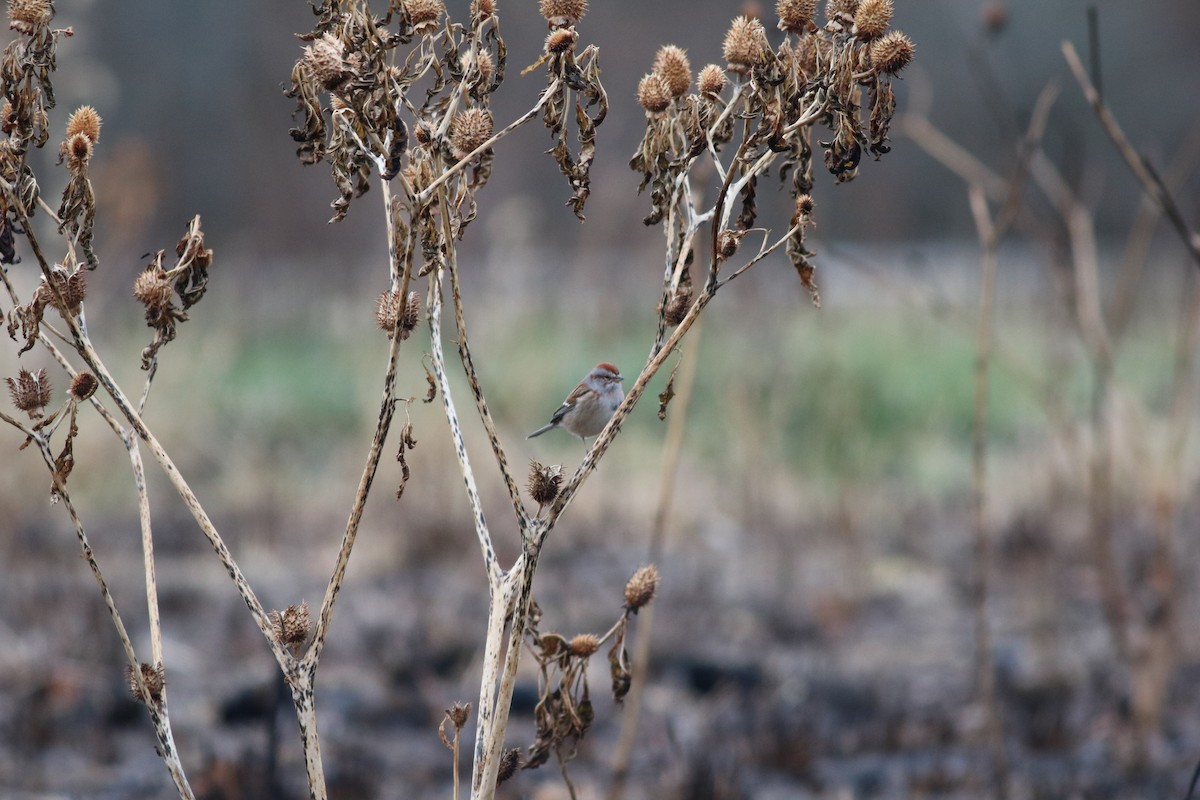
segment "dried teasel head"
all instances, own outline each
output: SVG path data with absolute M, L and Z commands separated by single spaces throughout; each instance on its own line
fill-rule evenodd
M 640 105 L 650 114 L 655 115 L 663 113 L 669 108 L 671 100 L 671 93 L 666 81 L 656 73 L 648 73 L 640 80 L 637 89 L 637 99 Z
M 685 50 L 674 45 L 665 45 L 658 50 L 653 63 L 652 72 L 662 77 L 672 98 L 678 99 L 686 93 L 691 84 L 691 67 Z
M 625 606 L 630 612 L 635 613 L 651 601 L 658 587 L 660 577 L 656 566 L 652 564 L 640 567 L 628 581 L 624 590 Z
M 885 32 L 891 20 L 893 12 L 893 0 L 863 0 L 856 11 L 854 17 L 854 32 L 857 37 L 865 41 L 877 38 Z
M 579 634 L 572 638 L 568 646 L 568 649 L 571 655 L 580 658 L 587 658 L 594 654 L 599 648 L 600 643 L 598 637 L 593 634 Z
M 165 684 L 165 671 L 162 664 L 154 665 L 142 662 L 137 673 L 131 665 L 127 665 L 125 670 L 129 688 L 134 700 L 141 702 L 143 698 L 137 679 L 138 671 L 149 693 L 151 701 L 157 705 L 161 703 Z
M 551 28 L 559 28 L 573 26 L 584 16 L 588 8 L 587 0 L 539 0 L 539 10 L 541 14 L 548 22 Z
M 768 46 L 764 28 L 760 20 L 744 16 L 740 16 L 734 19 L 723 41 L 723 54 L 729 69 L 740 74 L 746 74 L 757 64 L 763 61 Z
M 405 4 L 405 8 L 408 12 L 414 32 L 420 35 L 433 32 L 438 26 L 441 18 L 446 10 L 443 0 L 409 0 Z
M 471 18 L 478 21 L 486 20 L 494 16 L 496 12 L 496 5 L 495 0 L 472 0 L 470 7 Z
M 456 159 L 463 159 L 483 144 L 493 135 L 493 122 L 491 114 L 483 108 L 470 108 L 456 115 L 451 126 L 450 140 L 453 154 Z
M 295 648 L 307 641 L 311 628 L 310 608 L 307 602 L 289 605 L 284 611 L 272 611 L 270 616 L 276 641 L 283 646 Z
M 318 83 L 327 90 L 337 89 L 353 77 L 353 72 L 345 57 L 345 45 L 342 40 L 330 33 L 325 33 L 305 48 L 303 60 L 307 63 Z
M 556 499 L 563 479 L 561 466 L 555 465 L 547 466 L 531 460 L 527 486 L 531 498 L 538 504 L 540 508 L 550 504 Z
M 573 51 L 578 37 L 577 32 L 572 28 L 560 28 L 553 31 L 547 35 L 544 46 L 547 53 L 556 54 L 561 54 Z
M 10 377 L 6 379 L 14 405 L 20 410 L 26 412 L 31 419 L 36 419 L 42 417 L 42 409 L 50 402 L 52 390 L 45 368 L 39 369 L 36 373 L 20 368 L 16 381 Z
M 170 303 L 173 292 L 172 284 L 167 278 L 165 273 L 159 267 L 152 265 L 138 275 L 134 282 L 133 295 L 139 302 L 149 310 L 154 309 L 160 309 Z
M 877 71 L 893 75 L 897 73 L 910 63 L 914 56 L 915 46 L 910 38 L 901 31 L 892 31 L 873 41 L 870 47 L 870 55 L 872 64 Z
M 49 0 L 8 0 L 8 13 L 10 21 L 10 28 L 19 32 L 32 35 L 37 27 L 48 25 L 54 15 L 53 3 Z
M 376 316 L 379 327 L 391 336 L 395 331 L 398 325 L 400 316 L 402 312 L 399 291 L 389 290 L 380 295 L 378 299 Z
M 727 85 L 728 80 L 724 70 L 718 64 L 708 64 L 700 71 L 697 81 L 697 87 L 700 94 L 708 99 L 714 99 L 720 95 Z
M 779 18 L 778 28 L 790 33 L 800 33 L 808 29 L 816 15 L 817 9 L 817 0 L 778 0 L 776 11 Z
M 99 385 L 98 379 L 94 375 L 89 372 L 80 372 L 73 377 L 69 389 L 69 395 L 77 402 L 83 402 L 90 398 L 95 392 Z
M 75 110 L 68 118 L 66 129 L 66 135 L 68 139 L 78 134 L 85 136 L 93 143 L 98 142 L 102 125 L 102 119 L 93 106 L 85 105 Z

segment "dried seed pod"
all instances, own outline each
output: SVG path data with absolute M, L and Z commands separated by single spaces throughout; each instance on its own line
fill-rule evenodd
M 98 141 L 102 124 L 102 120 L 100 116 L 92 106 L 84 105 L 75 110 L 68 119 L 66 130 L 66 135 L 68 139 L 75 135 L 80 134 L 84 135 L 94 143 Z
M 151 701 L 157 705 L 162 702 L 162 695 L 165 684 L 165 671 L 162 664 L 154 665 L 144 662 L 139 665 L 141 677 L 150 695 Z M 135 700 L 141 702 L 143 698 L 137 679 L 137 674 L 131 665 L 127 665 L 125 671 L 131 693 Z
M 400 292 L 389 290 L 380 295 L 378 299 L 376 316 L 379 327 L 391 336 L 396 330 L 401 313 L 400 302 Z
M 667 303 L 664 316 L 667 323 L 672 326 L 677 326 L 682 322 L 692 302 L 692 292 L 690 286 L 681 286 Z
M 652 71 L 663 79 L 669 91 L 671 97 L 677 99 L 686 93 L 691 84 L 691 68 L 685 50 L 674 45 L 667 45 L 659 48 L 654 61 Z
M 471 709 L 471 704 L 466 704 L 456 703 L 450 708 L 445 711 L 446 715 L 456 730 L 460 730 L 466 725 Z
M 587 0 L 539 0 L 539 11 L 552 28 L 558 28 L 572 26 L 578 22 L 585 14 L 588 8 Z
M 860 4 L 860 0 L 828 0 L 826 11 L 827 18 L 831 20 L 835 19 L 840 15 L 853 18 Z
M 546 38 L 544 47 L 547 53 L 560 54 L 573 51 L 578 35 L 573 28 L 561 28 L 550 32 Z
M 68 138 L 64 144 L 67 168 L 74 175 L 79 175 L 83 173 L 93 153 L 93 140 L 82 133 L 76 133 Z
M 790 33 L 800 33 L 806 30 L 816 15 L 817 7 L 817 0 L 778 0 L 776 11 L 779 18 L 778 28 Z
M 152 265 L 151 267 L 141 272 L 135 280 L 133 291 L 134 297 L 148 309 L 158 309 L 170 303 L 172 295 L 172 285 L 162 270 Z
M 865 41 L 874 39 L 882 35 L 886 30 L 891 20 L 893 12 L 893 0 L 863 0 L 856 11 L 854 17 L 854 32 L 857 37 Z
M 493 132 L 493 123 L 491 115 L 488 111 L 482 108 L 470 108 L 456 115 L 451 126 L 450 140 L 453 154 L 456 159 L 461 159 L 466 157 L 490 138 Z
M 421 302 L 417 292 L 411 291 L 399 319 L 399 335 L 402 340 L 407 339 L 416 327 L 420 317 Z
M 345 45 L 342 40 L 330 33 L 325 33 L 304 49 L 304 58 L 317 82 L 326 90 L 337 89 L 353 77 L 353 73 L 345 58 Z
M 441 18 L 446 10 L 443 0 L 409 0 L 404 5 L 409 14 L 410 19 L 414 32 L 420 35 L 430 33 L 438 27 Z
M 552 503 L 556 498 L 560 489 L 563 478 L 561 472 L 561 466 L 557 465 L 546 466 L 531 460 L 527 486 L 530 495 L 540 508 Z
M 720 95 L 725 88 L 728 82 L 725 72 L 718 64 L 708 64 L 700 72 L 698 78 L 698 91 L 702 96 L 712 99 Z
M 756 18 L 740 16 L 734 19 L 723 43 L 723 54 L 729 69 L 740 74 L 747 74 L 753 66 L 763 61 L 768 45 L 763 24 Z
M 99 383 L 97 378 L 89 372 L 80 372 L 74 376 L 70 384 L 69 393 L 72 398 L 78 402 L 82 402 L 88 399 L 94 394 L 98 387 Z
M 308 638 L 311 628 L 310 610 L 307 601 L 302 603 L 289 605 L 283 612 L 272 611 L 270 616 L 273 625 L 275 638 L 278 643 L 287 647 L 296 647 L 303 644 Z
M 630 612 L 635 613 L 651 601 L 658 587 L 660 577 L 656 566 L 652 564 L 640 567 L 628 581 L 624 590 L 625 606 Z
M 494 16 L 496 12 L 496 7 L 495 0 L 472 0 L 470 7 L 471 18 L 478 21 L 486 20 Z
M 501 784 L 513 777 L 520 765 L 520 748 L 512 748 L 505 751 L 501 758 L 497 775 L 497 785 Z
M 910 63 L 914 55 L 915 47 L 911 39 L 901 31 L 892 31 L 873 41 L 870 47 L 870 55 L 872 64 L 877 71 L 894 75 Z
M 594 654 L 599 648 L 599 638 L 593 634 L 577 634 L 570 642 L 568 648 L 571 655 L 580 658 L 587 658 Z
M 650 114 L 661 114 L 669 107 L 671 100 L 671 93 L 666 81 L 659 75 L 654 73 L 644 75 L 637 87 L 637 99 L 640 105 Z
M 8 0 L 8 12 L 11 28 L 25 34 L 32 34 L 38 26 L 47 26 L 55 14 L 51 0 Z
M 39 369 L 36 373 L 20 368 L 16 381 L 10 377 L 6 379 L 14 405 L 20 410 L 26 412 L 31 419 L 41 418 L 43 409 L 51 400 L 51 386 L 45 369 Z

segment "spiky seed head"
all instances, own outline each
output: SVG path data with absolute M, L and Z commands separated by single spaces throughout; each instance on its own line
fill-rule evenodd
M 84 105 L 75 110 L 68 118 L 66 133 L 68 139 L 77 134 L 82 134 L 94 143 L 98 141 L 103 120 L 92 106 Z
M 857 37 L 865 41 L 877 38 L 885 32 L 891 20 L 893 12 L 893 0 L 863 0 L 856 11 L 854 19 L 854 32 Z
M 86 298 L 87 288 L 85 273 L 77 269 L 76 272 L 59 281 L 59 290 L 68 314 L 77 315 L 80 311 L 81 306 Z
M 476 55 L 475 64 L 479 73 L 478 84 L 485 86 L 490 85 L 494 72 L 494 63 L 491 55 L 489 51 L 480 49 Z M 466 54 L 464 54 L 463 61 L 463 67 L 467 69 L 466 58 Z
M 777 0 L 776 11 L 779 19 L 778 28 L 790 33 L 800 33 L 806 30 L 816 15 L 817 7 L 817 0 Z
M 652 71 L 662 77 L 666 84 L 672 97 L 677 99 L 686 93 L 691 84 L 691 70 L 689 61 L 685 50 L 674 45 L 667 45 L 659 48 L 654 61 Z
M 912 61 L 915 51 L 915 46 L 910 38 L 901 31 L 892 31 L 873 41 L 870 46 L 870 52 L 871 62 L 877 71 L 889 74 L 895 75 Z
M 8 0 L 8 12 L 10 20 L 10 28 L 26 34 L 33 33 L 35 26 L 46 26 L 53 19 L 54 11 L 51 0 Z
M 659 75 L 655 73 L 648 73 L 640 80 L 637 89 L 637 99 L 640 105 L 650 114 L 661 114 L 669 107 L 671 100 L 670 90 L 665 80 Z
M 730 69 L 741 74 L 748 73 L 752 67 L 763 60 L 767 45 L 765 31 L 760 19 L 743 16 L 734 19 L 723 43 L 723 55 Z
M 305 48 L 304 58 L 317 81 L 322 87 L 328 90 L 339 87 L 351 78 L 353 74 L 345 58 L 345 45 L 342 40 L 330 33 L 325 33 Z
M 379 327 L 390 335 L 394 333 L 397 327 L 401 313 L 400 292 L 393 290 L 389 290 L 379 295 L 377 306 L 377 320 Z
M 573 51 L 578 35 L 576 31 L 572 28 L 560 28 L 550 32 L 546 38 L 545 43 L 545 49 L 547 53 L 560 54 Z
M 96 377 L 89 372 L 80 372 L 75 375 L 70 384 L 69 393 L 72 398 L 78 402 L 86 401 L 94 394 L 98 387 L 99 383 Z
M 307 602 L 289 605 L 284 611 L 272 611 L 270 616 L 273 625 L 275 638 L 278 643 L 287 647 L 297 647 L 307 641 L 311 628 L 310 608 Z
M 798 219 L 802 217 L 811 217 L 815 204 L 813 198 L 808 194 L 801 194 L 796 198 L 795 205 L 795 218 Z
M 20 410 L 26 412 L 31 419 L 42 417 L 42 410 L 51 400 L 51 385 L 45 369 L 39 369 L 36 373 L 20 368 L 16 381 L 10 377 L 6 379 L 14 405 Z
M 577 634 L 570 642 L 568 648 L 571 655 L 580 658 L 587 658 L 594 654 L 599 648 L 599 638 L 593 634 Z
M 456 159 L 462 159 L 484 143 L 493 135 L 493 123 L 491 115 L 486 109 L 476 107 L 468 109 L 456 115 L 452 124 L 450 138 L 453 154 Z
M 539 11 L 552 28 L 556 28 L 572 26 L 578 22 L 585 14 L 588 8 L 587 0 L 539 0 Z
M 446 717 L 449 719 L 456 730 L 460 730 L 467 724 L 471 709 L 471 704 L 455 703 L 453 706 L 445 711 Z
M 162 702 L 163 690 L 165 686 L 165 671 L 162 664 L 154 665 L 142 662 L 139 666 L 139 671 L 149 693 L 151 701 L 156 705 Z M 138 684 L 137 675 L 132 665 L 126 665 L 126 675 L 130 691 L 134 699 L 140 703 L 143 699 L 142 694 Z
M 627 583 L 624 592 L 626 608 L 631 612 L 635 613 L 651 601 L 658 587 L 660 577 L 656 566 L 651 564 L 640 567 L 633 575 Z
M 438 25 L 440 20 L 446 9 L 443 0 L 410 0 L 404 4 L 408 12 L 414 31 L 419 34 L 431 33 Z
M 539 508 L 550 504 L 556 499 L 563 479 L 561 472 L 561 466 L 555 465 L 546 466 L 531 460 L 527 486 L 531 498 L 538 504 Z
M 828 0 L 826 8 L 826 15 L 828 19 L 832 20 L 836 19 L 839 15 L 843 15 L 852 19 L 854 16 L 860 4 L 860 0 Z
M 728 80 L 724 70 L 718 64 L 708 64 L 700 72 L 698 78 L 698 91 L 702 96 L 713 99 L 720 95 L 726 87 Z
M 133 294 L 138 301 L 149 309 L 160 309 L 170 302 L 172 294 L 172 285 L 160 268 L 152 266 L 139 274 L 134 283 Z
M 93 152 L 93 140 L 81 133 L 76 133 L 68 138 L 65 144 L 66 163 L 69 171 L 74 175 L 79 175 L 85 170 Z
M 496 5 L 495 0 L 472 0 L 470 8 L 471 17 L 475 20 L 480 21 L 488 19 L 494 16 L 496 12 Z
M 520 765 L 520 748 L 512 748 L 504 751 L 501 757 L 497 775 L 497 785 L 502 784 L 513 777 Z

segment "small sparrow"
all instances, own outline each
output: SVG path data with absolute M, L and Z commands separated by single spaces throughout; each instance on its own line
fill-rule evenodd
M 621 384 L 623 378 L 615 365 L 603 361 L 595 367 L 579 384 L 553 414 L 549 423 L 530 434 L 527 438 L 533 438 L 555 428 L 562 427 L 582 440 L 600 433 L 622 401 L 624 394 Z

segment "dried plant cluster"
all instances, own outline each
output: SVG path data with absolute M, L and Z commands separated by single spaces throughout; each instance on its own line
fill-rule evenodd
M 912 43 L 890 31 L 891 0 L 831 1 L 823 28 L 814 21 L 815 3 L 783 0 L 777 8 L 783 43 L 773 48 L 761 20 L 739 16 L 724 37 L 725 66 L 706 65 L 694 79 L 687 53 L 677 45 L 661 48 L 636 95 L 646 114 L 646 135 L 632 163 L 651 192 L 650 224 L 663 223 L 668 253 L 650 354 L 620 407 L 572 473 L 533 461 L 522 493 L 474 367 L 456 245 L 474 219 L 501 140 L 539 117 L 553 141 L 549 152 L 567 181 L 567 206 L 582 221 L 599 127 L 609 110 L 595 45 L 583 43 L 586 0 L 538 0 L 548 28 L 540 56 L 524 73 L 542 72 L 545 82 L 530 110 L 502 126 L 489 104 L 506 77 L 507 53 L 495 0 L 472 0 L 466 21 L 453 21 L 441 0 L 390 0 L 373 11 L 365 0 L 328 0 L 314 4 L 315 27 L 305 34 L 286 94 L 296 102 L 294 138 L 301 163 L 328 165 L 336 191 L 332 221 L 339 221 L 372 186 L 379 186 L 389 259 L 374 311 L 388 349 L 377 423 L 324 596 L 314 613 L 304 601 L 270 612 L 261 604 L 213 522 L 143 417 L 159 359 L 207 288 L 213 257 L 196 216 L 190 221 L 170 263 L 160 249 L 137 276 L 131 290 L 154 337 L 140 356 L 146 381 L 136 402 L 118 385 L 91 343 L 84 320 L 86 272 L 100 266 L 92 245 L 97 209 L 88 168 L 100 141 L 100 114 L 86 105 L 69 116 L 59 153 L 68 180 L 57 213 L 43 201 L 25 154 L 49 141 L 56 45 L 69 31 L 51 29 L 53 6 L 46 0 L 9 0 L 9 19 L 17 38 L 4 50 L 0 153 L 0 261 L 11 304 L 6 328 L 23 353 L 41 345 L 71 378 L 64 405 L 47 415 L 54 396 L 46 370 L 23 370 L 7 381 L 14 404 L 33 424 L 0 412 L 38 450 L 52 477 L 52 495 L 63 502 L 126 653 L 130 688 L 144 703 L 155 726 L 158 749 L 182 798 L 194 797 L 171 733 L 154 564 L 153 527 L 141 452 L 146 447 L 187 507 L 248 608 L 288 685 L 301 734 L 310 796 L 327 797 L 315 709 L 316 672 L 367 500 L 400 402 L 406 410 L 398 445 L 398 501 L 413 473 L 405 457 L 418 443 L 397 384 L 397 366 L 404 343 L 428 342 L 428 402 L 440 399 L 464 480 L 491 597 L 475 723 L 471 798 L 492 798 L 498 783 L 555 755 L 563 769 L 593 722 L 587 671 L 590 659 L 607 646 L 613 696 L 624 698 L 633 678 L 625 646 L 632 619 L 655 595 L 660 577 L 652 565 L 638 570 L 625 587 L 622 613 L 606 634 L 565 637 L 539 630 L 556 609 L 541 610 L 533 599 L 533 580 L 546 540 L 646 390 L 717 290 L 784 246 L 815 302 L 818 296 L 804 236 L 813 219 L 813 126 L 830 129 L 823 162 L 840 182 L 854 177 L 862 152 L 882 156 L 895 103 L 891 80 L 912 57 Z M 138 495 L 151 647 L 149 660 L 139 659 L 67 488 L 80 408 L 86 406 L 124 443 Z M 500 565 L 464 440 L 463 419 L 451 390 L 443 341 L 451 335 L 511 508 L 521 542 L 513 565 Z M 520 653 L 531 649 L 541 676 L 535 743 L 523 752 L 505 744 Z M 790 186 L 795 209 L 782 236 L 757 225 L 756 183 L 774 166 Z M 19 236 L 35 259 L 43 280 L 23 303 L 9 278 Z M 437 734 L 452 752 L 456 798 L 460 735 L 473 709 L 460 703 L 449 708 Z M 30 224 L 39 207 L 59 233 L 53 260 Z M 703 162 L 717 182 L 709 205 L 692 173 Z M 763 240 L 755 253 L 741 258 L 743 239 L 755 232 Z M 660 418 L 674 395 L 673 380 L 659 397 Z M 453 333 L 443 335 L 443 313 L 453 313 Z M 63 420 L 69 420 L 60 445 L 51 444 Z M 66 330 L 45 314 L 55 309 Z M 692 270 L 705 272 L 695 289 Z

